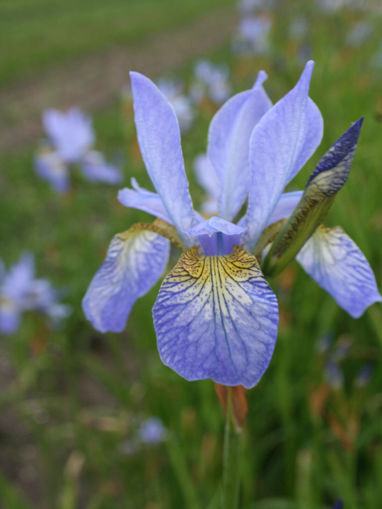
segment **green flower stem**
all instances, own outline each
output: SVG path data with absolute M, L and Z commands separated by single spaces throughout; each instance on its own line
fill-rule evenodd
M 226 420 L 224 442 L 223 475 L 222 500 L 222 509 L 238 509 L 241 471 L 242 445 L 242 430 L 236 425 L 232 408 L 232 393 L 230 388 L 227 388 L 227 399 Z

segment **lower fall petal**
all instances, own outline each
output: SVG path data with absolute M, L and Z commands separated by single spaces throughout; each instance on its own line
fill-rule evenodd
M 184 252 L 177 264 L 164 281 L 153 309 L 153 315 L 159 351 L 163 363 L 189 381 L 209 378 L 218 383 L 231 386 L 243 385 L 247 388 L 254 387 L 268 367 L 275 345 L 278 326 L 278 306 L 276 297 L 261 273 L 257 260 L 240 246 L 235 246 L 232 254 L 221 256 L 203 256 L 198 254 L 197 248 L 191 248 Z
M 86 316 L 92 323 L 95 328 L 101 332 L 121 332 L 125 327 L 128 316 L 133 305 L 137 299 L 147 293 L 160 277 L 165 269 L 168 261 L 169 251 L 169 241 L 161 236 L 149 231 L 128 231 L 114 237 L 108 249 L 107 257 L 94 277 L 83 300 L 83 308 Z
M 297 256 L 297 260 L 311 277 L 336 300 L 338 304 L 354 318 L 360 317 L 368 306 L 382 300 L 377 288 L 374 274 L 366 258 L 354 242 L 340 227 L 330 228 L 317 228 L 313 236 L 308 240 Z

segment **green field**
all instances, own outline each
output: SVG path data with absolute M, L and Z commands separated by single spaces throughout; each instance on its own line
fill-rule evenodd
M 100 0 L 82 0 L 78 2 L 74 0 L 3 0 L 0 4 L 0 84 L 6 83 L 18 78 L 33 76 L 39 71 L 56 66 L 75 58 L 101 52 L 116 46 L 140 43 L 147 35 L 151 36 L 157 32 L 170 29 L 178 25 L 189 23 L 203 12 L 207 12 L 221 6 L 234 4 L 234 0 L 188 0 L 184 3 L 173 0 L 111 0 L 107 2 Z
M 37 315 L 26 315 L 17 335 L 1 337 L 0 392 L 0 507 L 7 509 L 122 509 L 218 509 L 224 418 L 211 381 L 188 383 L 160 363 L 150 311 L 160 284 L 136 303 L 124 333 L 103 335 L 95 331 L 82 315 L 81 300 L 94 273 L 100 265 L 112 236 L 141 220 L 150 221 L 149 215 L 123 207 L 116 200 L 117 188 L 88 182 L 74 172 L 71 193 L 59 197 L 48 184 L 37 179 L 33 170 L 34 145 L 0 155 L 0 256 L 9 267 L 25 249 L 35 253 L 38 276 L 50 278 L 55 287 L 62 288 L 73 311 L 60 332 L 52 332 Z M 240 507 L 244 509 L 329 509 L 338 498 L 344 499 L 344 509 L 379 509 L 382 496 L 382 305 L 373 305 L 359 321 L 351 318 L 293 262 L 280 277 L 271 281 L 281 308 L 280 332 L 272 363 L 258 386 L 247 393 L 250 407 L 245 429 L 245 452 Z M 382 131 L 382 69 L 372 65 L 371 59 L 379 47 L 382 22 L 372 11 L 354 12 L 346 8 L 330 15 L 300 3 L 293 9 L 274 8 L 271 53 L 240 60 L 232 55 L 230 44 L 205 57 L 229 64 L 235 92 L 249 88 L 258 70 L 264 68 L 269 74 L 265 87 L 274 102 L 294 85 L 307 58 L 298 56 L 301 45 L 316 62 L 310 94 L 324 115 L 324 137 L 320 147 L 289 188 L 301 189 L 318 160 L 351 123 L 364 115 L 365 121 L 349 180 L 339 194 L 325 223 L 329 226 L 341 225 L 368 257 L 381 289 L 382 275 L 381 141 Z M 29 76 L 82 55 L 99 52 L 119 44 L 137 44 L 147 35 L 183 23 L 228 1 L 129 0 L 66 2 L 41 0 L 5 1 L 0 2 L 0 46 L 4 53 L 0 66 L 0 81 L 5 82 Z M 121 100 L 116 98 L 111 106 L 93 116 L 99 147 L 108 157 L 123 160 L 124 187 L 134 175 L 142 186 L 150 186 L 142 162 L 137 158 L 131 112 L 122 116 Z M 200 111 L 193 129 L 183 136 L 183 148 L 195 206 L 203 199 L 192 173 L 192 158 L 205 149 L 211 110 Z M 344 378 L 343 386 L 335 388 L 326 382 L 324 354 L 319 352 L 319 341 L 327 334 L 333 336 L 333 350 L 340 345 L 351 345 L 348 354 L 340 363 Z M 168 431 L 166 442 L 152 446 L 146 444 L 130 454 L 127 445 L 133 438 L 139 420 L 152 416 L 160 417 Z M 368 20 L 374 30 L 358 48 L 345 43 L 350 28 L 360 19 Z M 304 15 L 310 26 L 303 44 L 291 39 L 287 29 L 293 17 Z M 356 385 L 355 378 L 365 362 L 373 367 L 371 379 L 365 386 Z M 173 72 L 188 82 L 192 73 L 192 62 Z M 172 265 L 179 253 L 173 252 Z

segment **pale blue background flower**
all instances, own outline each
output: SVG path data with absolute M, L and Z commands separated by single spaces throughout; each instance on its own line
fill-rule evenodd
M 122 178 L 121 172 L 116 166 L 109 164 L 101 153 L 92 149 L 95 139 L 95 134 L 90 117 L 86 116 L 79 108 L 72 108 L 66 112 L 50 109 L 43 112 L 43 125 L 51 144 L 44 144 L 35 157 L 35 169 L 38 176 L 48 181 L 56 191 L 63 193 L 70 189 L 70 170 L 73 165 L 80 165 L 85 178 L 90 181 L 97 181 L 112 184 L 117 184 L 121 182 Z
M 122 180 L 122 176 L 118 168 L 108 163 L 101 152 L 93 150 L 86 152 L 81 162 L 82 172 L 87 180 L 105 182 L 111 184 L 119 184 Z
M 124 441 L 121 445 L 121 449 L 124 454 L 130 455 L 138 453 L 142 451 L 142 446 L 154 446 L 167 440 L 168 436 L 168 431 L 159 417 L 152 416 L 144 419 L 133 419 L 134 425 L 136 427 L 130 439 Z
M 338 390 L 343 388 L 344 382 L 344 378 L 342 370 L 338 363 L 331 359 L 329 359 L 325 367 L 325 372 L 327 383 L 334 389 Z
M 350 0 L 316 0 L 317 5 L 325 12 L 329 13 L 333 13 L 343 8 L 351 3 Z
M 221 104 L 229 97 L 231 90 L 231 86 L 229 80 L 229 70 L 227 66 L 215 64 L 207 60 L 198 60 L 194 67 L 194 78 L 190 88 L 190 96 L 195 103 L 201 103 L 205 97 L 206 98 L 217 104 Z
M 17 330 L 20 324 L 21 314 L 24 309 L 24 304 L 25 294 L 29 291 L 34 275 L 34 264 L 32 254 L 26 253 L 22 255 L 17 263 L 11 267 L 8 273 L 3 271 L 0 290 L 0 331 L 7 334 L 11 334 Z
M 43 179 L 48 181 L 57 192 L 65 193 L 70 189 L 70 176 L 68 167 L 59 156 L 57 152 L 50 151 L 50 150 L 43 149 L 35 154 L 35 168 L 37 175 Z
M 244 16 L 252 13 L 267 6 L 267 2 L 265 2 L 262 0 L 240 0 L 237 5 L 238 10 L 240 14 Z
M 246 53 L 263 54 L 268 52 L 270 48 L 270 32 L 272 24 L 271 19 L 267 16 L 263 14 L 254 17 L 246 17 L 240 20 L 236 35 L 235 36 L 233 42 L 233 50 L 237 53 Z
M 24 253 L 20 258 L 18 262 L 11 267 L 7 274 L 4 270 L 0 283 L 0 331 L 4 333 L 9 334 L 16 332 L 20 325 L 21 320 L 21 316 L 24 311 L 36 311 L 41 312 L 50 318 L 53 325 L 59 324 L 61 320 L 67 317 L 70 312 L 70 308 L 63 304 L 59 303 L 59 293 L 54 289 L 48 280 L 35 278 L 34 258 L 31 253 Z
M 43 114 L 43 126 L 52 144 L 63 162 L 68 163 L 78 162 L 90 148 L 93 144 L 95 140 L 95 135 L 90 118 L 77 108 L 70 108 L 67 112 L 63 112 L 52 109 L 46 110 Z
M 157 86 L 166 97 L 175 110 L 180 126 L 181 131 L 185 132 L 190 129 L 195 119 L 195 113 L 193 104 L 191 99 L 185 94 L 183 85 L 179 81 L 168 78 L 162 78 L 157 81 Z
M 358 20 L 353 26 L 350 30 L 346 38 L 347 44 L 353 47 L 359 47 L 363 43 L 371 36 L 373 31 L 372 26 L 369 21 L 363 20 Z
M 139 428 L 138 432 L 140 440 L 144 443 L 149 444 L 156 444 L 162 442 L 166 439 L 167 435 L 167 431 L 162 421 L 157 417 L 150 417 L 142 422 Z

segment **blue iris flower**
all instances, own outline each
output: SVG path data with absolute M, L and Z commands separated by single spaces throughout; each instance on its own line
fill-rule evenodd
M 138 73 L 131 73 L 137 135 L 144 162 L 157 194 L 141 188 L 133 179 L 133 188 L 120 190 L 119 199 L 122 204 L 149 212 L 158 218 L 148 232 L 137 225 L 126 232 L 116 235 L 112 241 L 105 260 L 93 279 L 82 303 L 86 316 L 99 331 L 122 331 L 134 302 L 151 288 L 163 274 L 168 261 L 170 238 L 184 247 L 177 264 L 164 279 L 153 309 L 153 317 L 159 352 L 163 363 L 188 380 L 211 379 L 218 383 L 231 386 L 242 384 L 249 389 L 257 383 L 267 368 L 275 347 L 279 317 L 277 299 L 262 273 L 256 253 L 267 227 L 289 216 L 301 199 L 303 192 L 284 193 L 285 187 L 311 156 L 321 141 L 323 128 L 322 116 L 308 94 L 313 64 L 309 61 L 295 87 L 273 106 L 263 87 L 266 74 L 261 70 L 253 87 L 230 98 L 213 117 L 209 130 L 207 155 L 211 164 L 206 166 L 219 183 L 218 215 L 205 219 L 194 211 L 185 172 L 178 123 L 173 109 L 158 88 L 146 77 Z M 365 258 L 356 246 L 342 231 L 320 230 L 307 241 L 297 258 L 305 270 L 353 316 L 359 316 L 369 304 L 381 299 L 371 270 Z M 330 170 L 330 161 L 341 169 L 342 185 L 346 178 L 358 138 L 361 121 L 353 125 L 323 158 L 311 177 L 319 188 L 321 176 Z M 238 222 L 236 219 L 247 200 L 248 206 L 245 214 Z M 337 189 L 339 182 L 337 177 L 332 185 Z
M 48 181 L 57 192 L 64 193 L 70 189 L 70 176 L 69 167 L 75 164 L 79 165 L 85 178 L 91 181 L 98 181 L 113 184 L 119 184 L 122 179 L 120 170 L 106 161 L 102 153 L 92 148 L 95 141 L 95 135 L 91 120 L 79 108 L 72 108 L 66 112 L 50 109 L 43 112 L 43 126 L 50 140 L 37 153 L 35 159 L 35 169 L 38 176 Z
M 24 253 L 16 263 L 7 271 L 0 260 L 0 332 L 6 334 L 11 334 L 16 332 L 20 325 L 23 312 L 28 311 L 36 311 L 42 313 L 48 317 L 53 325 L 57 324 L 70 314 L 70 308 L 59 302 L 59 292 L 54 289 L 48 280 L 35 277 L 34 256 L 30 253 Z
M 194 78 L 190 88 L 190 96 L 195 103 L 198 104 L 202 103 L 205 99 L 209 100 L 216 104 L 220 105 L 230 96 L 231 88 L 229 81 L 229 72 L 228 67 L 215 64 L 206 60 L 199 60 L 194 67 Z

